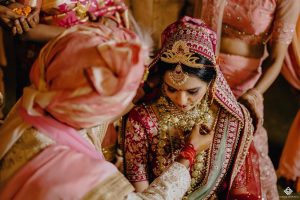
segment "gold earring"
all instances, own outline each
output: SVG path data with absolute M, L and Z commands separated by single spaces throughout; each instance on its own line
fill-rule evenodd
M 205 94 L 204 98 L 202 99 L 200 104 L 199 106 L 199 110 L 201 114 L 201 120 L 204 124 L 208 122 L 210 120 L 211 116 L 210 108 L 209 107 L 210 105 L 208 99 L 208 92 L 209 94 L 208 90 Z
M 207 113 L 209 109 L 208 102 L 208 92 L 206 92 L 203 99 L 202 98 L 201 102 L 199 106 L 199 110 L 200 108 L 201 113 Z

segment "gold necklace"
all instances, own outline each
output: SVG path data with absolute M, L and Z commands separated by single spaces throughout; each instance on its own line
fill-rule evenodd
M 158 99 L 157 107 L 160 114 L 160 123 L 159 123 L 161 131 L 166 132 L 168 128 L 168 126 L 175 127 L 180 129 L 183 131 L 191 131 L 195 124 L 204 123 L 210 118 L 211 118 L 211 113 L 208 106 L 206 100 L 203 104 L 202 102 L 199 107 L 196 107 L 189 111 L 185 112 L 178 110 L 174 104 L 164 96 L 161 96 L 159 100 Z
M 187 200 L 189 195 L 195 191 L 195 190 L 201 186 L 200 184 L 202 183 L 205 177 L 207 170 L 208 159 L 209 149 L 208 150 L 204 150 L 198 154 L 197 154 L 195 162 L 191 169 L 191 183 L 190 187 L 183 198 L 183 200 Z
M 158 174 L 161 174 L 164 170 L 168 163 L 167 159 L 170 157 L 170 154 L 168 155 L 165 148 L 168 148 L 167 144 L 171 145 L 170 146 L 171 159 L 173 163 L 177 155 L 182 147 L 174 152 L 173 140 L 168 130 L 172 127 L 184 133 L 184 132 L 191 131 L 195 124 L 200 124 L 206 123 L 207 119 L 211 117 L 211 112 L 208 107 L 206 99 L 204 99 L 205 102 L 200 104 L 200 105 L 189 111 L 185 112 L 178 110 L 171 100 L 167 99 L 165 96 L 161 96 L 156 105 L 160 117 L 159 120 L 159 138 L 157 152 L 157 156 Z M 180 144 L 185 144 L 185 139 L 184 134 L 179 134 Z

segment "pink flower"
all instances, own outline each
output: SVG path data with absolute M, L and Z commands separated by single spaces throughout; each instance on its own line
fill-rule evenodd
M 59 26 L 63 27 L 68 28 L 75 25 L 79 23 L 79 21 L 77 17 L 75 12 L 73 11 L 71 11 L 65 14 L 67 15 L 62 19 L 57 22 Z
M 63 4 L 62 4 L 58 6 L 59 10 L 63 13 L 69 12 L 70 10 L 70 9 L 66 3 L 65 3 Z

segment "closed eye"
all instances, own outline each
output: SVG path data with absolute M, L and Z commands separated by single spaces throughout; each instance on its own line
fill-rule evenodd
M 177 90 L 174 88 L 168 85 L 167 86 L 167 90 L 172 93 L 176 92 Z
M 191 89 L 187 91 L 189 94 L 195 95 L 199 92 L 200 88 L 193 88 L 195 89 Z

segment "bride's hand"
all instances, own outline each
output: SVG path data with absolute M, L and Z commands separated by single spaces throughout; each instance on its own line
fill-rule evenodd
M 205 135 L 202 135 L 199 133 L 200 127 L 199 125 L 195 125 L 192 130 L 187 142 L 192 144 L 197 152 L 198 153 L 206 149 L 210 146 L 214 134 L 210 133 Z
M 195 157 L 195 155 L 207 149 L 210 145 L 212 141 L 214 135 L 212 131 L 208 134 L 204 135 L 200 134 L 199 129 L 200 131 L 200 127 L 199 125 L 195 125 L 192 130 L 190 135 L 187 139 L 187 143 L 186 145 L 180 154 L 178 162 L 184 165 L 188 168 L 189 168 L 193 165 Z M 190 150 L 190 144 L 193 146 L 194 150 Z M 196 152 L 193 151 L 195 150 Z

